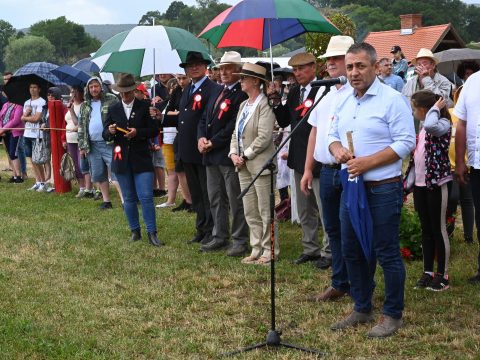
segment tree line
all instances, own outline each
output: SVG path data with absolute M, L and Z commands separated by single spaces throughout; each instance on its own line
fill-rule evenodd
M 423 24 L 427 26 L 447 23 L 451 22 L 465 41 L 480 41 L 480 7 L 466 4 L 459 0 L 356 0 L 307 0 L 326 15 L 332 17 L 342 30 L 355 37 L 357 41 L 363 39 L 369 31 L 400 29 L 399 15 L 410 13 L 421 13 L 423 17 Z M 66 63 L 70 64 L 98 49 L 101 44 L 99 40 L 86 33 L 83 26 L 68 20 L 63 16 L 56 19 L 40 21 L 32 25 L 27 34 L 16 31 L 10 23 L 0 19 L 0 71 L 8 70 L 13 71 L 26 63 L 36 61 L 47 61 L 62 64 Z M 157 10 L 149 11 L 138 20 L 138 25 L 162 25 L 182 28 L 197 34 L 215 17 L 230 6 L 217 0 L 197 0 L 197 5 L 189 6 L 178 0 L 172 2 L 166 11 L 162 13 Z M 307 44 L 308 48 L 322 47 L 328 40 L 321 36 L 304 35 L 273 47 L 274 56 L 278 56 Z M 260 55 L 255 49 L 233 48 L 245 56 L 256 56 Z M 225 49 L 216 49 L 208 44 L 213 57 L 219 57 Z

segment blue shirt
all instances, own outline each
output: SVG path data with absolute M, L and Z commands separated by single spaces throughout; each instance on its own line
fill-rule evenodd
M 204 76 L 204 77 L 195 83 L 192 83 L 193 87 L 193 89 L 192 93 L 193 93 L 198 90 L 203 83 L 207 78 L 207 76 Z
M 103 128 L 103 124 L 101 114 L 101 101 L 92 100 L 91 105 L 92 108 L 90 121 L 89 124 L 89 137 L 91 141 L 104 141 L 102 136 Z
M 392 74 L 387 77 L 381 77 L 380 75 L 381 80 L 387 85 L 391 87 L 401 93 L 404 86 L 404 82 L 402 78 L 396 75 L 395 75 Z
M 345 97 L 337 104 L 328 139 L 328 145 L 336 141 L 340 141 L 344 147 L 348 148 L 346 131 L 353 131 L 354 156 L 359 157 L 372 155 L 389 147 L 401 158 L 393 163 L 372 169 L 363 174 L 364 181 L 378 181 L 402 175 L 402 159 L 409 155 L 416 145 L 415 132 L 412 111 L 405 97 L 376 78 L 373 83 L 361 98 L 355 97 L 356 89 L 352 91 L 350 95 Z M 341 165 L 345 168 L 346 164 Z

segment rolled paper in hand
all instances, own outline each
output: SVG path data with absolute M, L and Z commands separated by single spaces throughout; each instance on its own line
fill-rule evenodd
M 353 156 L 354 152 L 353 139 L 352 133 L 353 135 L 353 131 L 347 131 L 346 133 L 348 145 L 349 150 L 352 154 Z
M 116 129 L 117 130 L 123 132 L 123 133 L 127 134 L 130 132 L 127 130 L 117 126 Z

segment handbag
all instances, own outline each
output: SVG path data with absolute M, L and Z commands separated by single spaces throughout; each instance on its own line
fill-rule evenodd
M 50 159 L 48 158 L 50 157 L 49 150 L 47 146 L 47 142 L 46 135 L 44 139 L 40 138 L 40 130 L 37 130 L 37 137 L 32 149 L 32 163 L 37 164 L 43 164 L 47 163 Z
M 48 162 L 48 151 L 45 140 L 38 137 L 37 137 L 32 150 L 32 162 L 35 164 L 44 164 Z
M 291 199 L 289 198 L 285 198 L 287 199 L 282 200 L 279 204 L 275 206 L 275 211 L 277 220 L 282 221 L 290 220 L 291 218 Z

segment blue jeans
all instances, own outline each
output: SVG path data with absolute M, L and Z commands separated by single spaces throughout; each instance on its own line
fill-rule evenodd
M 368 313 L 372 310 L 372 298 L 374 287 L 374 277 L 377 258 L 383 270 L 385 286 L 385 298 L 383 308 L 383 314 L 400 320 L 404 306 L 404 296 L 405 268 L 400 254 L 399 239 L 399 231 L 400 215 L 402 204 L 402 182 L 394 182 L 369 188 L 366 186 L 367 198 L 372 217 L 374 230 L 373 247 L 373 258 L 369 263 L 365 257 L 360 244 L 356 237 L 343 196 L 340 211 L 342 243 L 342 249 L 350 283 L 350 293 L 355 302 L 354 311 Z
M 480 243 L 480 170 L 475 168 L 471 167 L 469 176 L 471 189 L 475 211 L 475 221 L 477 229 L 477 238 Z M 478 271 L 480 274 L 480 251 L 478 257 Z
M 340 291 L 349 292 L 350 288 L 347 271 L 342 252 L 340 214 L 340 207 L 342 190 L 342 186 L 340 178 L 340 170 L 324 166 L 320 170 L 320 196 L 323 213 L 324 230 L 328 235 L 332 258 L 332 287 Z
M 27 171 L 27 166 L 25 152 L 23 136 L 21 136 L 19 140 L 17 152 L 17 155 L 19 159 L 21 168 L 22 174 L 25 174 Z
M 157 231 L 156 224 L 156 217 L 153 199 L 153 191 L 152 193 L 154 173 L 152 172 L 133 173 L 130 166 L 128 166 L 128 171 L 123 173 L 116 173 L 117 180 L 119 183 L 124 200 L 124 210 L 131 230 L 135 230 L 140 229 L 139 216 L 137 201 L 140 201 L 143 217 L 146 227 L 148 233 L 154 233 Z

